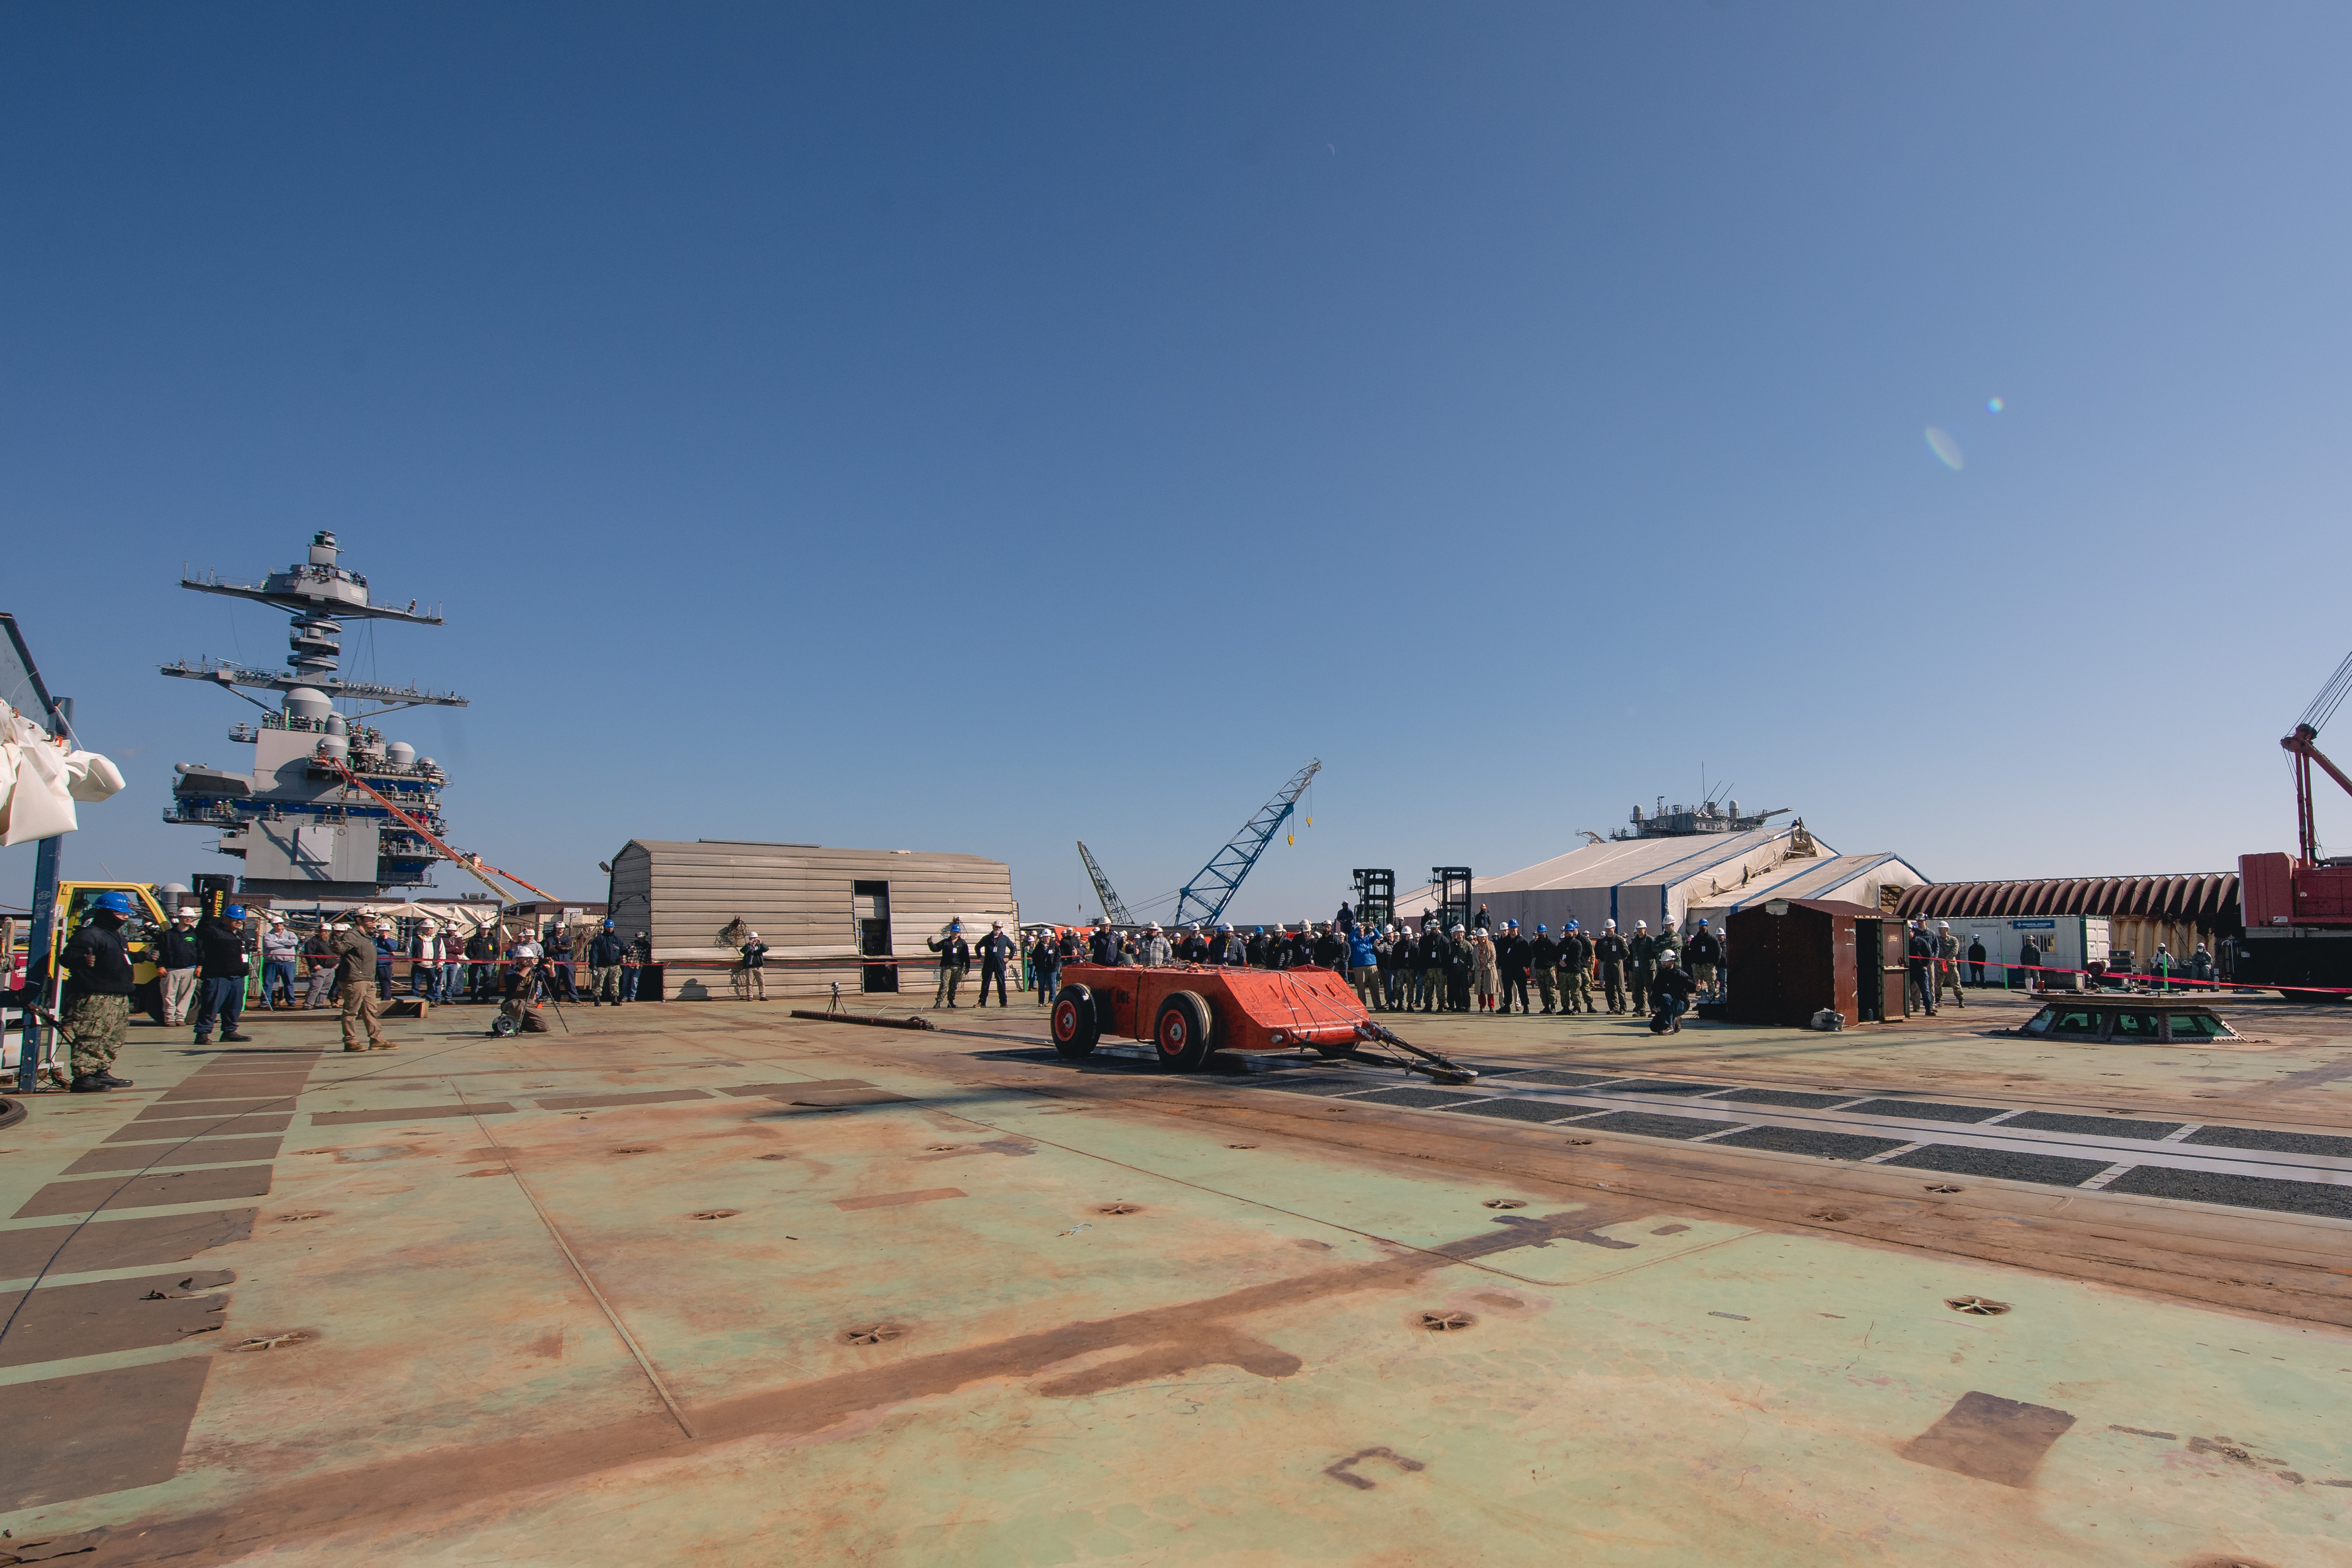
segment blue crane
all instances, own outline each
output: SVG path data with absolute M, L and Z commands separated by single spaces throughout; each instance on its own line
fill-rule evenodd
M 1193 921 L 1211 925 L 1219 921 L 1236 890 L 1319 769 L 1319 760 L 1311 760 L 1229 840 L 1181 891 L 1172 923 L 1180 927 Z

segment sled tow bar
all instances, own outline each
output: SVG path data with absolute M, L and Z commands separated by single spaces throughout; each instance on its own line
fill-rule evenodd
M 1368 1020 L 1357 1024 L 1358 1039 L 1387 1046 L 1404 1055 L 1375 1054 L 1358 1049 L 1349 1051 L 1349 1058 L 1372 1065 L 1390 1066 L 1428 1075 L 1433 1082 L 1443 1084 L 1468 1084 L 1477 1080 L 1476 1071 L 1404 1040 L 1378 1022 Z

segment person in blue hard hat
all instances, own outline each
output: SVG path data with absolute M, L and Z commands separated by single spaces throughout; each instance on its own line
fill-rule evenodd
M 1685 949 L 1691 980 L 1706 999 L 1713 1000 L 1717 997 L 1718 967 L 1724 958 L 1721 940 L 1714 931 L 1708 919 L 1701 917 Z
M 133 984 L 132 965 L 121 931 L 135 911 L 128 893 L 110 889 L 98 896 L 87 921 L 68 938 L 59 957 L 68 975 L 60 994 L 60 1030 L 70 1048 L 71 1092 L 98 1092 L 131 1086 L 131 1081 L 113 1076 L 111 1068 L 124 1039 Z
M 1561 942 L 1562 1014 L 1591 1013 L 1596 1011 L 1592 990 L 1596 955 L 1594 942 L 1573 919 L 1567 923 Z
M 210 1045 L 217 1023 L 223 1043 L 239 1043 L 251 1038 L 238 1031 L 250 962 L 246 943 L 244 906 L 230 904 L 219 914 L 200 918 L 194 933 L 200 958 L 198 1007 L 194 1022 L 194 1043 Z
M 1529 951 L 1529 962 L 1544 1016 L 1553 1015 L 1557 1010 L 1558 967 L 1561 955 L 1560 944 L 1549 934 L 1548 924 L 1538 922 Z

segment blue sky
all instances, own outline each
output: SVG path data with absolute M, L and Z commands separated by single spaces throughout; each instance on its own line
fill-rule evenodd
M 173 762 L 241 763 L 223 733 L 245 705 L 153 673 L 165 659 L 282 654 L 284 617 L 178 590 L 182 563 L 256 578 L 331 526 L 383 596 L 442 602 L 448 626 L 347 636 L 347 669 L 461 689 L 473 706 L 392 727 L 450 766 L 453 838 L 559 893 L 598 896 L 596 864 L 631 837 L 752 838 L 969 850 L 1009 860 L 1026 913 L 1093 908 L 1071 840 L 1084 837 L 1131 904 L 1178 887 L 1298 764 L 1320 757 L 1313 826 L 1271 849 L 1234 908 L 1260 920 L 1328 910 L 1357 865 L 1516 869 L 1708 776 L 1752 805 L 1792 806 L 1838 848 L 1900 851 L 1933 879 L 2212 869 L 2292 842 L 2292 801 L 2276 742 L 2352 640 L 2326 588 L 2346 565 L 2351 12 L 2340 6 L 1684 5 L 1626 6 L 11 6 L 0 15 L 0 444 L 8 608 L 131 785 L 67 843 L 70 870 L 168 879 L 231 866 L 160 819 Z M 0 853 L 0 901 L 24 902 L 31 858 Z M 2352 841 L 2352 802 L 2332 799 L 2321 826 Z

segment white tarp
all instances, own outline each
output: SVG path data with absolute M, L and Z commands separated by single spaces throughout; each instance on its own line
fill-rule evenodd
M 96 752 L 68 749 L 12 708 L 0 703 L 0 845 L 11 847 L 79 830 L 75 802 L 98 803 L 123 789 L 124 777 L 113 762 Z

